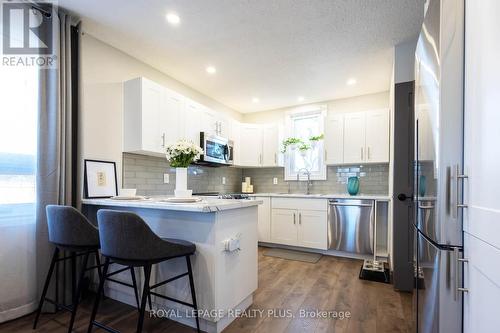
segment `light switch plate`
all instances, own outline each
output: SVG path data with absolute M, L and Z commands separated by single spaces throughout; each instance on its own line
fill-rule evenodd
M 225 185 L 226 183 L 226 177 L 222 177 L 222 184 Z
M 163 180 L 164 184 L 168 184 L 169 182 L 169 174 L 167 173 L 166 172 L 163 176 Z
M 278 179 L 279 178 L 275 177 L 273 179 L 273 184 L 276 185 L 278 184 Z

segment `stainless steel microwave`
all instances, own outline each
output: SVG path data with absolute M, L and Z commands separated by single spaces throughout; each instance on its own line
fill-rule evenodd
M 233 165 L 233 154 L 234 150 L 233 141 L 219 136 L 209 134 L 205 132 L 200 132 L 200 145 L 204 151 L 204 153 L 200 159 L 199 164 L 210 164 Z

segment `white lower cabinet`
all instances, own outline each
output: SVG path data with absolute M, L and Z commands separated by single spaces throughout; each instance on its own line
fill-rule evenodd
M 300 210 L 298 213 L 298 246 L 321 249 L 327 249 L 327 213 L 323 211 Z
M 262 200 L 264 203 L 258 206 L 258 240 L 261 242 L 270 242 L 271 240 L 271 199 L 270 197 L 255 197 L 256 200 Z
M 297 245 L 298 241 L 298 233 L 296 221 L 297 217 L 297 210 L 281 209 L 272 209 L 271 232 L 271 241 L 275 243 L 287 245 Z
M 278 244 L 303 247 L 326 250 L 327 248 L 327 218 L 326 201 L 322 200 L 301 199 L 293 198 L 288 199 L 284 198 L 273 198 L 271 201 L 271 237 L 270 242 Z

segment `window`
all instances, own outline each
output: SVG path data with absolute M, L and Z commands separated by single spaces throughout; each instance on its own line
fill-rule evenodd
M 312 109 L 290 113 L 286 118 L 287 138 L 293 138 L 300 139 L 301 143 L 291 145 L 287 147 L 285 154 L 285 180 L 296 180 L 298 173 L 301 180 L 306 180 L 308 171 L 312 180 L 326 180 L 326 166 L 324 162 L 324 145 L 322 139 L 315 141 L 310 139 L 324 134 L 324 118 L 326 114 L 326 106 L 321 106 Z
M 35 224 L 35 175 L 36 169 L 38 98 L 38 68 L 33 68 L 0 66 L 0 225 Z

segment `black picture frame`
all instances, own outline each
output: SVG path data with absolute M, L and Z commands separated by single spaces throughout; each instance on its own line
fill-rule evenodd
M 110 198 L 118 195 L 118 187 L 116 167 L 116 162 L 90 159 L 84 159 L 84 198 L 89 199 L 95 199 Z M 94 191 L 89 191 L 89 176 L 88 163 L 96 163 L 109 164 L 113 166 L 112 170 L 114 174 L 112 178 L 114 181 L 114 186 L 113 188 L 114 192 L 108 194 L 102 195 L 92 195 L 88 193 Z

